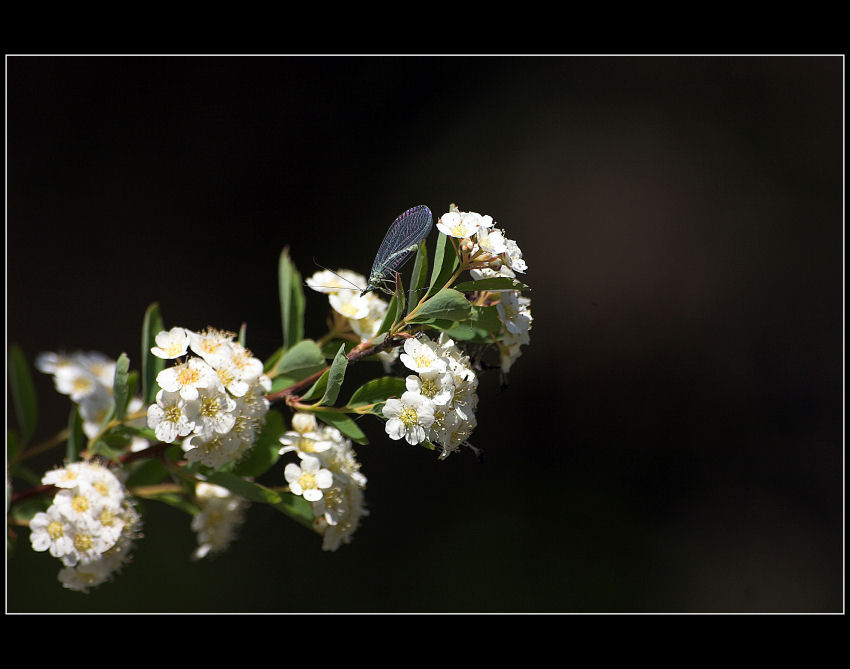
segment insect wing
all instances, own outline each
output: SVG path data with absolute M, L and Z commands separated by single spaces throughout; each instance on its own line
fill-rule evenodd
M 428 236 L 432 227 L 432 215 L 430 210 L 427 206 L 422 205 L 412 208 L 399 215 L 388 230 L 376 256 L 372 270 L 372 276 L 380 275 L 384 276 L 398 270 L 409 258 L 420 242 Z

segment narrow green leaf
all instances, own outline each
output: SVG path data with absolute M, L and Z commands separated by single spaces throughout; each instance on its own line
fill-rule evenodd
M 169 492 L 150 495 L 147 499 L 164 503 L 183 511 L 193 516 L 200 512 L 200 507 L 188 499 L 183 495 L 178 493 Z
M 113 396 L 115 404 L 115 418 L 122 422 L 124 418 L 129 398 L 129 359 L 126 354 L 122 352 L 116 362 L 113 384 Z
M 317 418 L 330 425 L 338 429 L 342 433 L 357 443 L 362 444 L 368 444 L 368 440 L 365 435 L 353 419 L 342 412 L 334 411 L 316 411 L 315 414 Z
M 68 425 L 68 439 L 66 443 L 66 455 L 65 457 L 68 462 L 76 462 L 79 458 L 79 454 L 85 449 L 87 442 L 83 429 L 83 422 L 79 412 L 78 408 L 75 404 L 71 410 Z
M 312 386 L 301 398 L 302 401 L 311 401 L 316 400 L 323 396 L 327 387 L 330 371 L 330 369 L 327 369 Z
M 397 377 L 385 376 L 368 381 L 357 389 L 352 396 L 347 405 L 352 408 L 382 402 L 391 397 L 398 397 L 406 391 L 406 384 L 405 379 Z
M 266 415 L 266 422 L 247 455 L 239 461 L 232 472 L 239 476 L 255 478 L 269 470 L 279 459 L 279 451 L 282 446 L 279 440 L 285 431 L 284 421 L 280 413 L 271 409 Z
M 346 354 L 348 354 L 354 347 L 358 345 L 357 343 L 347 340 L 336 339 L 325 342 L 321 347 L 322 353 L 325 360 L 333 360 L 341 344 L 344 345 Z
M 289 257 L 289 249 L 287 245 L 283 250 L 280 256 L 278 277 L 279 281 L 279 297 L 280 301 L 283 341 L 283 346 L 286 350 L 303 339 L 305 298 L 301 282 L 301 276 Z
M 396 321 L 401 311 L 399 308 L 400 304 L 398 292 L 393 294 L 382 321 L 375 334 L 381 334 L 387 332 Z
M 165 367 L 165 360 L 152 354 L 151 350 L 155 345 L 155 336 L 165 329 L 158 303 L 152 303 L 147 309 L 143 320 L 141 350 L 142 390 L 142 397 L 146 405 L 154 402 L 159 388 L 155 378 Z
M 345 346 L 341 345 L 330 367 L 327 385 L 322 398 L 318 404 L 328 406 L 333 406 L 337 399 L 345 374 L 348 362 L 345 352 Z
M 282 500 L 280 494 L 255 482 L 249 481 L 233 473 L 220 471 L 209 474 L 206 478 L 212 483 L 221 486 L 242 497 L 254 502 L 270 504 L 279 504 Z
M 529 286 L 509 277 L 503 276 L 497 277 L 490 277 L 473 281 L 463 282 L 453 286 L 457 291 L 470 292 L 488 290 L 496 291 L 501 290 L 530 290 Z
M 275 368 L 277 363 L 282 356 L 284 351 L 283 347 L 280 347 L 268 358 L 264 364 L 264 373 L 267 373 Z
M 247 324 L 243 322 L 240 328 L 238 335 L 238 342 L 241 346 L 246 347 L 246 334 Z
M 281 501 L 271 505 L 276 509 L 289 517 L 308 529 L 313 529 L 314 516 L 311 504 L 301 496 L 290 493 L 280 493 Z
M 440 291 L 450 278 L 458 264 L 458 259 L 456 255 L 451 240 L 444 233 L 440 232 L 437 241 L 436 245 L 430 285 L 428 295 L 433 295 Z
M 409 289 L 408 306 L 408 311 L 414 307 L 418 302 L 420 298 L 420 291 L 422 291 L 426 283 L 428 270 L 428 256 L 427 249 L 424 239 L 420 244 L 417 252 L 411 276 L 411 284 Z
M 411 321 L 415 323 L 434 318 L 455 321 L 465 320 L 469 315 L 472 307 L 463 294 L 453 289 L 443 289 L 425 302 Z
M 37 397 L 27 362 L 21 350 L 16 344 L 10 348 L 8 357 L 9 369 L 9 389 L 12 399 L 20 431 L 20 441 L 23 446 L 30 441 L 36 430 L 38 415 Z

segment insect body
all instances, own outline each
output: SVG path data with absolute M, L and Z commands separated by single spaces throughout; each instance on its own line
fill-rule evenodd
M 427 237 L 432 228 L 432 215 L 430 209 L 424 205 L 420 205 L 407 210 L 396 218 L 389 228 L 381 244 L 374 261 L 370 274 L 367 287 L 361 291 L 361 296 L 376 289 L 381 288 L 409 259 L 416 251 L 421 241 Z

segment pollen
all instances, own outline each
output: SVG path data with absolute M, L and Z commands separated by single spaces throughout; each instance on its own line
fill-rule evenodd
M 191 385 L 197 382 L 200 378 L 199 372 L 187 366 L 184 366 L 177 375 L 177 379 L 180 384 L 184 386 Z
M 432 379 L 421 379 L 421 394 L 429 398 L 433 398 L 437 394 L 439 387 L 436 381 Z
M 298 483 L 304 490 L 311 489 L 318 487 L 316 482 L 316 478 L 314 474 L 306 472 L 303 472 L 298 478 Z
M 174 423 L 178 423 L 182 416 L 182 411 L 180 407 L 176 405 L 172 405 L 164 408 L 164 413 L 163 420 Z
M 110 510 L 105 508 L 101 513 L 99 517 L 100 523 L 106 527 L 112 526 L 115 521 L 115 516 Z
M 102 481 L 97 481 L 92 484 L 92 487 L 101 495 L 105 497 L 110 494 L 110 490 L 108 486 Z
M 91 536 L 87 534 L 82 533 L 75 535 L 74 541 L 74 545 L 75 549 L 81 552 L 87 551 L 91 549 L 93 544 Z
M 414 358 L 414 361 L 418 368 L 425 368 L 430 367 L 431 363 L 431 359 L 426 355 L 419 355 Z
M 91 380 L 85 377 L 78 377 L 74 379 L 73 386 L 75 392 L 84 393 L 91 389 L 92 385 Z
M 78 513 L 84 513 L 88 511 L 90 507 L 89 499 L 82 495 L 78 495 L 74 497 L 71 503 L 71 507 Z
M 399 420 L 404 424 L 406 428 L 412 427 L 418 424 L 418 415 L 416 410 L 412 407 L 406 407 L 399 413 Z
M 47 526 L 46 530 L 51 539 L 54 540 L 58 539 L 64 535 L 62 524 L 58 521 L 53 521 Z

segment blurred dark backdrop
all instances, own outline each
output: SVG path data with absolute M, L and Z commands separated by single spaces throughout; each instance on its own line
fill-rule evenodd
M 7 341 L 19 344 L 31 362 L 40 350 L 96 350 L 137 360 L 143 311 L 158 300 L 168 326 L 237 328 L 247 321 L 249 347 L 264 358 L 280 344 L 275 265 L 285 244 L 305 276 L 321 264 L 367 272 L 386 227 L 400 211 L 423 202 L 439 216 L 451 204 L 494 216 L 526 254 L 534 320 L 532 339 L 501 393 L 496 376 L 483 376 L 476 444 L 486 450 L 482 465 L 467 451 L 440 463 L 431 452 L 386 439 L 378 421 L 364 425 L 373 443 L 359 449 L 371 512 L 352 544 L 324 554 L 319 539 L 271 509 L 252 506 L 240 540 L 215 561 L 189 562 L 194 540 L 187 516 L 169 507 L 145 503 L 145 535 L 124 574 L 86 596 L 60 588 L 57 559 L 30 552 L 26 529 L 7 567 L 7 609 L 12 612 L 47 611 L 208 612 L 830 612 L 843 608 L 843 59 L 831 57 L 11 57 L 7 59 Z M 36 380 L 43 418 L 36 440 L 51 435 L 67 421 L 68 403 L 40 373 Z M 325 319 L 325 297 L 309 293 L 308 334 L 319 336 Z M 33 462 L 43 469 L 60 463 L 58 452 Z

